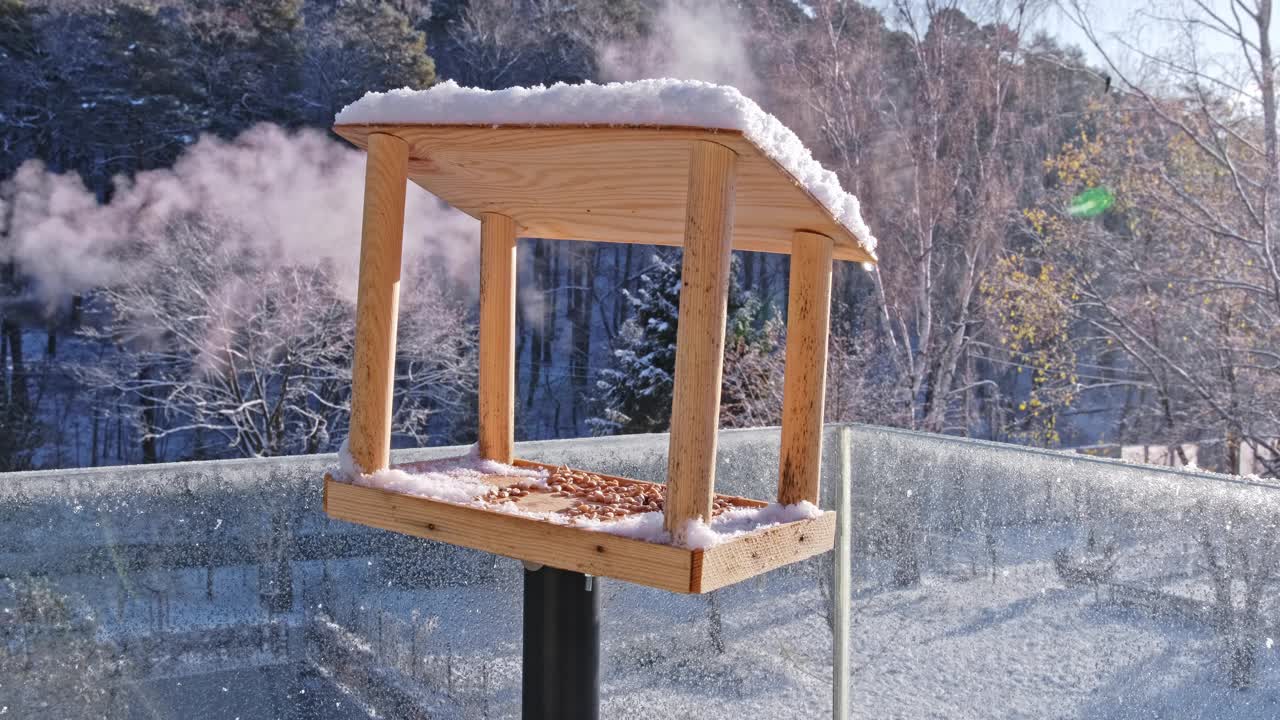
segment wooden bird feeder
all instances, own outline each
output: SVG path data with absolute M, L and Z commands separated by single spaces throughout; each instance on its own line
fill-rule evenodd
M 333 518 L 482 550 L 538 564 L 685 593 L 704 593 L 831 549 L 836 521 L 833 512 L 768 527 L 701 550 L 682 547 L 688 520 L 711 521 L 715 501 L 714 480 L 730 260 L 732 249 L 791 254 L 790 286 L 778 503 L 818 502 L 832 258 L 873 262 L 865 246 L 795 179 L 741 132 L 689 127 L 661 127 L 398 124 L 338 124 L 334 131 L 368 153 L 359 282 L 349 451 L 365 473 L 388 467 L 404 205 L 407 178 L 481 221 L 478 454 L 482 457 L 521 467 L 548 467 L 514 458 L 515 338 L 517 237 L 675 245 L 684 247 L 664 524 L 674 543 L 648 542 L 561 523 L 325 479 L 325 510 Z M 535 491 L 519 500 L 521 509 L 557 511 L 577 501 Z M 734 507 L 764 507 L 766 501 L 721 498 Z M 655 488 L 639 481 L 613 477 L 621 487 Z M 484 482 L 509 487 L 516 479 L 490 475 Z

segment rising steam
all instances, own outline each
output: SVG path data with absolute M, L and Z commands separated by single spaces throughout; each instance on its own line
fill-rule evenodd
M 228 237 L 253 244 L 256 257 L 283 264 L 305 264 L 329 261 L 339 270 L 340 291 L 354 299 L 363 203 L 364 154 L 320 131 L 289 132 L 275 125 L 259 125 L 230 141 L 206 136 L 190 147 L 171 168 L 138 173 L 133 179 L 118 178 L 109 203 L 100 203 L 76 174 L 52 174 L 38 160 L 25 163 L 0 191 L 0 218 L 8 217 L 7 226 L 0 224 L 0 260 L 13 260 L 39 300 L 50 307 L 72 294 L 111 284 L 122 272 L 120 252 L 126 243 L 163 242 L 168 224 L 192 217 L 228 230 Z M 428 252 L 442 259 L 460 278 L 469 279 L 476 261 L 477 222 L 410 184 L 406 206 L 405 262 Z
M 656 15 L 652 33 L 636 41 L 609 44 L 599 50 L 601 72 L 606 80 L 629 80 L 666 77 L 704 81 L 735 86 L 748 96 L 758 95 L 760 80 L 753 70 L 748 48 L 749 32 L 739 10 L 720 0 L 668 0 Z
M 117 180 L 109 202 L 101 203 L 76 174 L 51 173 L 38 161 L 28 161 L 0 189 L 0 261 L 13 261 L 30 283 L 35 298 L 50 308 L 72 295 L 110 284 L 123 273 L 121 248 L 127 243 L 163 242 L 167 225 L 191 217 L 228 229 L 228 237 L 254 244 L 255 256 L 287 265 L 331 261 L 339 271 L 340 291 L 354 299 L 363 198 L 364 154 L 323 132 L 312 130 L 293 132 L 264 123 L 230 141 L 205 136 L 189 148 L 170 169 L 153 170 Z M 722 1 L 669 0 L 657 14 L 652 32 L 643 39 L 598 48 L 602 76 L 608 80 L 673 77 L 731 84 L 750 96 L 761 88 L 748 54 L 749 31 L 738 10 Z M 428 253 L 440 257 L 457 279 L 474 284 L 477 228 L 474 220 L 445 206 L 430 195 L 410 185 L 406 211 L 405 261 Z

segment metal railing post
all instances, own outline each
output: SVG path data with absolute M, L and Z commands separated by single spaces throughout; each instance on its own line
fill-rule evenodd
M 837 501 L 837 519 L 836 538 L 833 563 L 833 588 L 835 619 L 833 627 L 833 719 L 838 720 L 849 720 L 850 664 L 849 636 L 851 593 L 851 472 L 851 429 L 844 425 L 839 430 L 840 480 Z

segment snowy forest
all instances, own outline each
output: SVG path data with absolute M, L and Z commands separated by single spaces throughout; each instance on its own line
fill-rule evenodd
M 332 452 L 346 435 L 364 156 L 328 131 L 335 112 L 369 91 L 447 81 L 484 88 L 672 76 L 734 85 L 794 130 L 857 198 L 880 247 L 878 267 L 836 264 L 825 419 L 855 421 L 1049 447 L 1197 443 L 1200 465 L 1238 471 L 1245 448 L 1272 475 L 1280 466 L 1280 247 L 1273 201 L 1280 197 L 1270 0 L 1234 3 L 1229 14 L 1195 0 L 1143 16 L 1158 43 L 1106 41 L 1086 7 L 1072 3 L 893 0 L 875 6 L 834 0 L 575 0 L 0 0 L 0 471 Z M 517 440 L 665 431 L 669 417 L 680 259 L 677 249 L 567 242 L 520 240 Z M 439 445 L 474 441 L 479 223 L 410 187 L 395 418 L 398 446 Z M 788 261 L 781 254 L 734 254 L 721 426 L 777 425 L 781 409 Z M 1080 47 L 1051 33 L 1054 23 L 1070 23 Z

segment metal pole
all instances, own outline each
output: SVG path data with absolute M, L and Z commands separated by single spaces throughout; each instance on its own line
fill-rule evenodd
M 836 543 L 833 564 L 833 588 L 835 619 L 833 631 L 833 720 L 849 720 L 850 662 L 849 637 L 851 593 L 851 429 L 844 425 L 839 430 L 840 482 L 838 490 Z
M 599 720 L 599 618 L 600 604 L 599 579 L 579 573 L 547 567 L 525 567 L 524 582 L 522 720 Z

